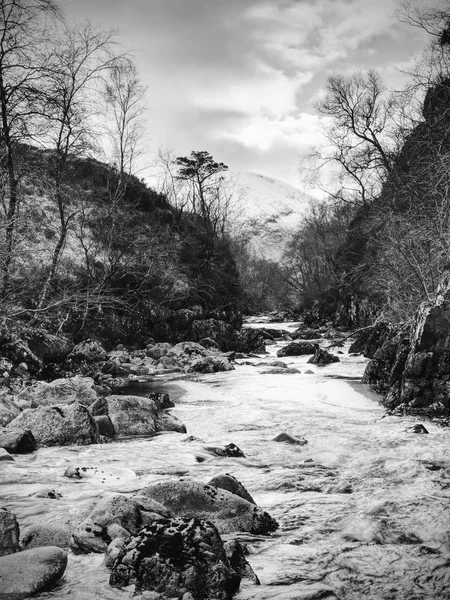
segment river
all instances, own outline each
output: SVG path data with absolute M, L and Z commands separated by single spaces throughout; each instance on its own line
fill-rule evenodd
M 411 426 L 418 422 L 415 418 L 386 417 L 376 395 L 357 381 L 364 371 L 366 359 L 349 356 L 345 348 L 340 362 L 324 367 L 306 365 L 306 357 L 290 357 L 282 359 L 302 373 L 269 374 L 254 364 L 274 357 L 282 342 L 268 347 L 269 355 L 237 366 L 235 371 L 201 376 L 190 380 L 156 384 L 156 388 L 169 392 L 177 407 L 172 412 L 186 424 L 189 435 L 199 439 L 189 441 L 186 435 L 168 433 L 149 439 L 132 439 L 105 445 L 40 449 L 37 453 L 15 457 L 15 463 L 0 463 L 0 501 L 18 517 L 23 535 L 33 523 L 76 521 L 104 490 L 131 494 L 153 481 L 186 476 L 205 482 L 218 473 L 230 473 L 240 480 L 259 504 L 280 522 L 280 529 L 269 537 L 239 534 L 250 550 L 248 559 L 261 581 L 260 587 L 244 582 L 235 600 L 310 600 L 329 597 L 341 600 L 417 600 L 450 598 L 450 431 L 427 422 L 428 436 L 411 432 Z M 56 600 L 126 600 L 131 592 L 110 588 L 102 555 L 76 556 L 70 553 L 67 573 L 54 590 L 38 597 Z M 203 444 L 222 446 L 233 441 L 245 454 L 245 458 L 214 458 L 205 452 Z M 62 476 L 69 465 L 93 467 L 88 478 L 78 481 Z M 281 431 L 305 437 L 309 444 L 297 446 L 271 441 Z M 42 497 L 48 489 L 54 490 L 61 498 Z

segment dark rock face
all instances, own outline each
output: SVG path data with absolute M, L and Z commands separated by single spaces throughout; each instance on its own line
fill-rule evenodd
M 178 481 L 157 483 L 143 489 L 142 493 L 162 504 L 176 517 L 198 518 L 212 521 L 220 533 L 230 533 L 236 531 L 245 531 L 256 534 L 269 534 L 277 529 L 278 523 L 266 512 L 240 497 L 225 490 L 220 489 L 191 480 L 180 480 Z
M 4 428 L 0 430 L 0 448 L 3 448 L 11 454 L 23 454 L 32 452 L 36 450 L 37 446 L 35 438 L 30 430 L 14 429 Z
M 193 597 L 199 600 L 229 600 L 238 589 L 241 579 L 231 566 L 225 554 L 222 542 L 216 528 L 210 523 L 194 518 L 181 518 L 155 523 L 144 528 L 122 548 L 114 565 L 110 580 L 111 586 L 122 587 L 135 583 L 137 592 L 148 590 L 163 594 L 168 598 L 181 598 L 184 594 L 191 593 Z
M 317 344 L 304 341 L 294 342 L 288 344 L 277 352 L 277 357 L 292 356 L 297 356 L 310 354 L 314 354 L 319 347 Z
M 231 364 L 227 358 L 220 356 L 206 356 L 208 357 L 200 358 L 193 362 L 187 372 L 207 373 L 222 372 L 227 371 L 234 370 L 235 367 Z
M 382 403 L 389 409 L 401 408 L 406 412 L 433 415 L 449 414 L 450 410 L 450 281 L 444 281 L 441 286 L 436 301 L 423 303 L 418 310 L 408 337 L 401 332 L 387 340 L 375 353 L 373 359 L 367 366 L 363 381 L 378 384 L 379 390 L 387 392 Z
M 181 310 L 174 311 L 171 315 L 167 317 L 167 322 L 171 329 L 178 332 L 187 330 L 193 322 L 197 316 L 197 314 L 195 311 L 187 309 L 179 309 Z
M 6 509 L 0 509 L 0 557 L 15 553 L 20 551 L 19 539 L 20 535 L 19 526 L 15 515 Z M 1 590 L 0 592 L 0 599 L 1 597 Z M 1 578 L 0 583 L 1 585 Z
M 244 328 L 236 333 L 233 351 L 245 353 L 253 353 L 261 354 L 266 352 L 264 336 L 261 332 L 256 329 Z
M 177 419 L 171 415 L 160 412 L 158 406 L 153 399 L 129 395 L 112 395 L 105 398 L 101 398 L 94 403 L 91 408 L 93 415 L 97 417 L 102 415 L 109 416 L 116 434 L 125 436 L 134 435 L 153 435 L 159 431 L 177 431 L 181 433 L 185 433 L 187 428 Z
M 70 405 L 56 405 L 49 407 L 41 407 L 34 409 L 26 409 L 6 427 L 11 430 L 22 429 L 31 430 L 38 446 L 72 445 L 73 444 L 82 445 L 94 443 L 99 443 L 100 439 L 97 425 L 89 411 L 86 407 L 78 403 L 74 403 Z
M 227 474 L 222 474 L 214 477 L 207 483 L 207 485 L 218 488 L 223 489 L 240 497 L 255 505 L 257 504 L 252 497 L 243 485 L 236 478 L 231 475 Z
M 315 364 L 319 366 L 323 366 L 340 361 L 339 357 L 335 356 L 325 349 L 318 348 L 315 353 L 313 357 L 310 358 L 307 362 L 311 364 Z
M 286 432 L 283 432 L 279 434 L 271 441 L 286 443 L 293 445 L 305 445 L 308 443 L 307 440 L 302 437 L 295 436 Z
M 5 556 L 0 558 L 0 598 L 7 600 L 22 600 L 46 590 L 63 576 L 67 565 L 67 553 L 59 547 L 40 547 Z
M 373 358 L 377 350 L 382 346 L 384 342 L 392 338 L 395 333 L 394 327 L 390 324 L 385 322 L 379 322 L 372 327 L 365 329 L 359 333 L 356 339 L 349 348 L 349 354 L 355 353 L 362 354 L 368 358 Z

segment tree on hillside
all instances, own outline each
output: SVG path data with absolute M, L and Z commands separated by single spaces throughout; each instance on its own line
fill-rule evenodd
M 8 294 L 11 276 L 11 268 L 14 256 L 15 235 L 19 200 L 19 168 L 17 162 L 17 149 L 19 144 L 31 140 L 33 133 L 33 123 L 40 93 L 39 89 L 44 66 L 48 58 L 45 51 L 48 37 L 47 18 L 59 18 L 59 11 L 52 0 L 0 0 L 0 95 L 1 129 L 0 141 L 1 149 L 0 162 L 6 176 L 3 181 L 6 202 L 4 221 L 4 242 L 1 268 L 3 277 L 2 286 L 3 299 Z
M 318 164 L 317 169 L 322 169 L 326 164 L 334 170 L 334 180 L 339 184 L 332 189 L 324 190 L 336 201 L 363 205 L 371 201 L 379 192 L 383 181 L 392 168 L 393 154 L 397 147 L 396 136 L 398 129 L 396 125 L 396 104 L 392 96 L 388 94 L 379 75 L 372 70 L 365 73 L 357 72 L 350 76 L 333 76 L 328 79 L 325 96 L 315 107 L 325 119 L 324 135 L 328 142 L 327 147 L 314 150 L 314 157 Z
M 98 146 L 95 136 L 99 134 L 97 124 L 101 107 L 101 87 L 108 70 L 112 68 L 118 59 L 113 53 L 114 33 L 94 27 L 88 22 L 71 28 L 66 27 L 55 42 L 58 51 L 53 60 L 47 67 L 46 72 L 45 117 L 51 125 L 47 137 L 47 146 L 51 149 L 54 162 L 52 195 L 58 211 L 59 227 L 58 239 L 53 251 L 49 268 L 38 302 L 38 309 L 42 308 L 54 281 L 69 229 L 76 215 L 77 209 L 71 206 L 72 189 L 66 187 L 65 178 L 70 155 L 86 156 Z

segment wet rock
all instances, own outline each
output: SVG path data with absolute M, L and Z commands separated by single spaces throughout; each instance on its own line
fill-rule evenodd
M 217 342 L 211 338 L 207 337 L 200 340 L 199 339 L 199 344 L 208 349 L 210 348 L 219 349 L 219 346 Z
M 243 328 L 235 334 L 234 351 L 248 354 L 251 353 L 264 354 L 266 351 L 264 335 L 259 330 L 251 328 Z
M 295 368 L 287 368 L 273 367 L 275 368 L 265 369 L 259 372 L 262 374 L 276 374 L 289 375 L 302 373 L 299 369 Z
M 67 553 L 62 549 L 55 547 L 41 547 L 20 552 L 0 558 L 0 593 L 3 600 L 21 600 L 47 590 L 63 576 L 67 565 Z
M 207 350 L 202 346 L 194 342 L 182 342 L 172 347 L 167 353 L 167 354 L 160 359 L 157 364 L 161 365 L 165 368 L 179 367 L 187 371 L 194 362 L 211 354 L 211 352 Z
M 98 485 L 100 486 L 111 485 L 115 486 L 135 480 L 137 474 L 130 469 L 123 467 L 116 467 L 111 465 L 101 466 L 90 465 L 81 463 L 77 465 L 70 465 L 65 471 L 64 476 L 75 480 L 85 480 L 91 486 Z
M 175 517 L 199 518 L 212 521 L 220 533 L 230 533 L 234 531 L 245 531 L 256 534 L 267 534 L 276 530 L 278 526 L 277 522 L 266 512 L 240 497 L 225 490 L 206 485 L 190 480 L 182 480 L 178 481 L 157 483 L 142 489 L 143 494 L 161 503 L 170 510 Z
M 175 406 L 174 402 L 170 400 L 170 397 L 168 393 L 153 392 L 147 396 L 154 402 L 159 410 L 164 410 L 169 409 Z
M 94 416 L 109 415 L 117 435 L 125 436 L 134 435 L 153 435 L 157 432 L 162 431 L 174 431 L 182 433 L 186 432 L 185 426 L 177 419 L 171 415 L 160 412 L 156 403 L 151 399 L 138 396 L 124 395 L 113 395 L 100 399 L 90 408 Z
M 71 549 L 77 553 L 104 552 L 112 540 L 118 537 L 127 539 L 132 535 L 136 535 L 143 524 L 139 503 L 120 494 L 113 494 L 105 497 L 100 500 L 89 515 L 73 532 L 70 542 Z
M 24 550 L 47 546 L 52 546 L 62 548 L 69 548 L 70 541 L 73 527 L 71 525 L 63 523 L 47 523 L 43 524 L 37 524 L 32 526 L 25 531 L 21 541 Z
M 19 527 L 16 516 L 5 508 L 1 508 L 0 511 L 0 557 L 19 552 L 21 550 L 19 540 L 20 534 Z M 0 599 L 1 597 L 1 577 L 0 579 Z
M 340 361 L 339 357 L 332 354 L 327 350 L 322 348 L 318 348 L 315 352 L 313 357 L 310 358 L 307 362 L 311 364 L 315 364 L 319 366 L 323 366 Z
M 229 474 L 222 474 L 214 477 L 205 485 L 207 485 L 225 490 L 242 498 L 255 505 L 257 504 L 252 497 L 246 489 L 236 478 Z
M 419 424 L 419 423 L 407 428 L 409 429 L 408 430 L 413 433 L 420 434 L 429 434 L 429 432 L 425 427 L 423 424 Z
M 231 566 L 241 579 L 247 579 L 254 582 L 256 585 L 260 585 L 259 579 L 247 560 L 242 545 L 236 540 L 230 540 L 224 543 L 225 554 Z
M 235 337 L 236 333 L 233 327 L 229 324 L 219 319 L 210 318 L 205 320 L 194 320 L 191 325 L 188 332 L 188 338 L 198 343 L 201 339 L 209 338 L 215 341 L 220 349 L 224 351 L 235 350 Z
M 109 438 L 113 438 L 115 435 L 115 431 L 114 426 L 109 415 L 99 415 L 93 417 L 97 425 L 100 435 Z
M 31 402 L 31 408 L 42 406 L 46 406 L 66 404 L 72 404 L 75 402 L 88 406 L 92 404 L 97 398 L 94 381 L 91 377 L 76 376 L 62 379 L 57 379 L 49 383 L 42 381 L 38 382 L 34 385 L 27 388 L 21 396 L 23 399 L 25 392 Z
M 58 492 L 54 489 L 44 489 L 42 490 L 37 492 L 31 495 L 34 497 L 39 498 L 48 498 L 54 500 L 58 500 L 63 498 L 62 494 Z
M 111 542 L 107 547 L 105 554 L 105 565 L 108 569 L 112 569 L 114 565 L 128 539 L 128 538 L 117 537 L 111 541 Z
M 79 362 L 96 363 L 108 360 L 108 355 L 105 349 L 101 345 L 100 343 L 95 340 L 86 340 L 75 346 L 67 358 L 74 362 Z
M 168 343 L 157 343 L 152 345 L 147 346 L 146 351 L 146 356 L 155 360 L 159 360 L 159 359 L 167 354 L 172 347 L 172 344 Z
M 244 453 L 241 450 L 237 445 L 231 443 L 226 446 L 222 448 L 223 447 L 218 447 L 206 446 L 205 448 L 208 452 L 217 456 L 230 457 L 237 457 L 235 458 L 245 457 Z
M 15 403 L 12 396 L 3 393 L 0 397 L 0 427 L 4 427 L 7 425 L 15 418 L 19 415 L 22 409 L 19 405 Z
M 216 529 L 212 524 L 195 518 L 191 519 L 181 518 L 154 524 L 143 529 L 123 547 L 113 568 L 109 584 L 116 587 L 125 587 L 135 582 L 137 593 L 149 590 L 163 594 L 167 598 L 179 598 L 189 593 L 198 600 L 229 600 L 239 587 L 240 577 L 232 568 L 226 556 L 221 539 Z
M 263 366 L 270 367 L 274 368 L 287 369 L 288 367 L 286 363 L 280 360 L 269 360 L 265 361 L 261 361 L 256 363 L 248 363 L 258 367 Z
M 89 411 L 86 407 L 78 403 L 74 403 L 70 405 L 57 405 L 49 407 L 39 407 L 35 409 L 26 409 L 8 425 L 6 429 L 27 429 L 31 430 L 38 446 L 79 445 L 98 443 L 100 439 L 97 425 Z
M 0 462 L 14 462 L 14 459 L 5 449 L 1 448 L 0 449 Z
M 277 352 L 277 357 L 291 356 L 295 356 L 306 355 L 315 353 L 319 346 L 315 343 L 308 342 L 304 341 L 298 342 L 292 342 L 288 344 Z
M 220 356 L 208 356 L 196 360 L 189 366 L 188 372 L 208 373 L 221 372 L 233 370 L 236 368 L 225 358 Z
M 300 445 L 302 446 L 308 444 L 307 440 L 302 437 L 297 436 L 290 434 L 286 432 L 283 432 L 274 437 L 272 441 L 286 443 L 294 445 Z
M 323 336 L 315 329 L 304 327 L 300 327 L 290 334 L 293 340 L 312 340 L 319 339 Z
M 27 430 L 11 428 L 2 428 L 0 431 L 0 448 L 3 448 L 11 454 L 23 454 L 32 452 L 37 449 L 37 443 L 31 431 Z

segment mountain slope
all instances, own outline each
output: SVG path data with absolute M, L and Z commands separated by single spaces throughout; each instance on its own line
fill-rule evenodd
M 281 258 L 290 235 L 295 232 L 305 215 L 313 198 L 304 192 L 284 182 L 255 173 L 237 172 L 229 172 L 230 183 L 234 186 L 232 213 L 232 233 L 249 237 L 251 250 L 259 257 L 278 262 Z

